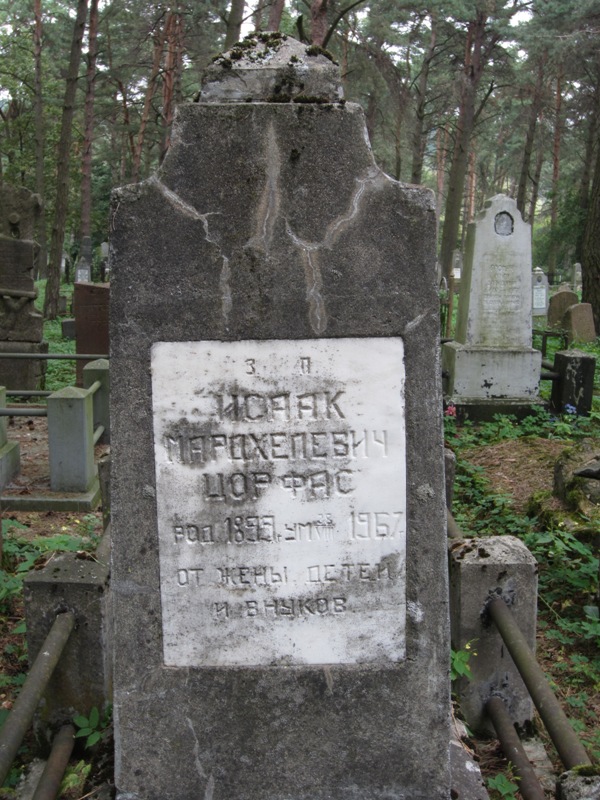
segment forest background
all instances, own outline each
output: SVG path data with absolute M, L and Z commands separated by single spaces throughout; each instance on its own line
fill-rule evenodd
M 65 250 L 75 264 L 84 237 L 91 236 L 96 262 L 100 257 L 100 243 L 108 239 L 110 189 L 148 177 L 166 155 L 176 104 L 192 100 L 199 90 L 203 71 L 213 57 L 253 30 L 278 30 L 329 50 L 340 64 L 346 100 L 362 104 L 376 160 L 387 173 L 402 181 L 426 185 L 435 192 L 439 222 L 439 259 L 445 276 L 451 275 L 453 252 L 463 244 L 467 226 L 487 198 L 502 192 L 514 197 L 525 220 L 532 224 L 535 266 L 542 266 L 553 283 L 558 283 L 576 261 L 583 265 L 583 302 L 590 302 L 600 331 L 600 4 L 595 0 L 430 0 L 426 5 L 398 0 L 123 0 L 0 0 L 0 182 L 29 188 L 44 198 L 36 238 L 39 243 L 38 274 L 48 278 L 45 313 L 49 320 L 57 316 L 61 261 Z

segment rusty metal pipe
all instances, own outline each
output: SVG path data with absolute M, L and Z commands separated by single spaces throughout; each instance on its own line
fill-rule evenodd
M 60 729 L 53 741 L 51 752 L 45 766 L 32 798 L 32 800 L 55 800 L 56 798 L 74 746 L 75 729 L 73 725 L 67 724 Z
M 74 627 L 75 617 L 72 612 L 65 612 L 57 616 L 29 672 L 28 676 L 14 705 L 0 732 L 0 786 L 3 784 L 24 737 L 32 722 L 35 711 Z
M 503 752 L 507 759 L 514 767 L 515 772 L 519 779 L 518 788 L 524 800 L 545 800 L 545 793 L 524 750 L 521 742 L 504 704 L 503 700 L 497 696 L 491 696 L 486 703 L 486 710 L 496 730 Z
M 545 675 L 539 666 L 528 644 L 505 601 L 499 595 L 490 601 L 487 608 L 525 684 L 564 765 L 567 770 L 583 764 L 590 765 L 591 761 L 585 749 L 579 740 L 551 689 Z

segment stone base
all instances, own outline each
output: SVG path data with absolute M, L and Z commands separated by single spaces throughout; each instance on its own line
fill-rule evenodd
M 34 495 L 13 494 L 4 493 L 0 498 L 0 505 L 4 510 L 17 511 L 67 511 L 81 513 L 95 510 L 99 505 L 101 497 L 99 482 L 96 477 L 90 489 L 86 492 L 81 493 L 71 492 L 47 492 Z
M 533 349 L 510 349 L 486 347 L 475 347 L 452 342 L 443 344 L 442 353 L 442 364 L 446 377 L 445 392 L 450 402 L 458 405 L 478 403 L 482 401 L 499 403 L 508 402 L 512 405 L 516 403 L 529 404 L 537 401 L 541 369 L 541 353 Z
M 20 448 L 18 442 L 8 442 L 0 448 L 0 489 L 2 489 L 13 477 L 19 473 L 20 469 Z
M 456 416 L 459 421 L 469 420 L 481 422 L 492 421 L 497 414 L 510 415 L 520 420 L 530 415 L 537 408 L 543 408 L 547 405 L 539 399 L 533 399 L 527 402 L 517 398 L 497 400 L 465 402 L 452 398 L 445 397 L 445 402 L 453 404 L 456 408 Z
M 31 359 L 2 359 L 2 353 L 30 353 L 35 354 L 48 352 L 48 342 L 38 342 L 34 343 L 23 341 L 17 342 L 0 341 L 0 384 L 11 390 L 34 390 L 42 388 L 46 370 L 46 361 Z

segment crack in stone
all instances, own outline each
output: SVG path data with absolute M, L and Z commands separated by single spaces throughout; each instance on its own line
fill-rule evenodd
M 205 236 L 205 241 L 217 247 L 222 261 L 222 267 L 220 275 L 219 284 L 221 295 L 221 304 L 225 327 L 228 331 L 228 321 L 233 305 L 230 282 L 231 274 L 229 258 L 223 253 L 221 243 L 210 233 L 209 217 L 218 215 L 222 212 L 209 212 L 202 214 L 195 208 L 187 203 L 174 192 L 162 183 L 156 176 L 152 176 L 149 180 L 173 207 L 177 209 L 182 215 L 202 223 Z
M 213 800 L 215 784 L 214 776 L 212 772 L 208 778 L 200 760 L 200 747 L 198 738 L 192 722 L 190 718 L 186 716 L 186 720 L 191 731 L 194 741 L 193 755 L 196 771 L 201 780 L 206 780 L 207 781 L 203 800 Z
M 292 229 L 287 219 L 286 222 L 286 231 L 289 237 L 300 250 L 304 261 L 305 273 L 307 288 L 307 299 L 309 303 L 309 318 L 313 331 L 320 335 L 327 329 L 327 316 L 324 300 L 321 294 L 322 286 L 322 276 L 318 253 L 322 248 L 331 249 L 341 234 L 353 221 L 359 213 L 362 199 L 368 187 L 376 187 L 385 183 L 385 176 L 377 167 L 369 168 L 365 178 L 356 178 L 357 187 L 352 196 L 346 210 L 329 223 L 322 242 L 309 242 L 301 239 Z

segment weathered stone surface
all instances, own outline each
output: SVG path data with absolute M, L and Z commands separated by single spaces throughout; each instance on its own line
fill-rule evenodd
M 575 770 L 561 774 L 556 788 L 557 790 L 556 794 L 557 800 L 597 800 L 600 796 L 600 775 L 587 775 L 579 773 Z
M 569 343 L 578 342 L 594 342 L 596 339 L 596 333 L 592 308 L 591 304 L 587 303 L 578 303 L 571 306 L 566 310 L 562 320 L 562 325 L 567 332 Z
M 566 311 L 571 306 L 579 303 L 579 298 L 577 294 L 569 289 L 560 288 L 555 294 L 550 297 L 547 318 L 548 327 L 553 328 L 564 328 L 563 318 Z
M 518 409 L 537 400 L 542 354 L 532 348 L 532 324 L 531 232 L 528 224 L 524 223 L 513 199 L 498 194 L 488 202 L 475 222 L 469 225 L 455 340 L 443 345 L 443 369 L 448 376 L 444 391 L 448 400 L 477 416 L 503 411 L 508 404 Z
M 56 614 L 66 610 L 74 611 L 76 618 L 76 626 L 46 689 L 40 715 L 43 725 L 70 721 L 74 712 L 86 714 L 95 706 L 100 709 L 112 699 L 112 653 L 110 643 L 111 614 L 108 563 L 93 558 L 83 559 L 72 553 L 56 555 L 44 569 L 30 572 L 24 581 L 24 594 L 27 629 L 27 643 L 30 661 L 35 658 L 54 621 Z
M 41 207 L 41 200 L 39 195 L 32 193 L 24 187 L 16 187 L 5 184 L 0 184 L 0 235 L 13 239 L 33 240 L 35 223 Z
M 0 379 L 3 385 L 8 389 L 34 390 L 43 387 L 43 382 L 46 370 L 46 361 L 33 359 L 2 359 L 2 353 L 48 353 L 48 342 L 26 342 L 0 341 Z
M 592 475 L 584 473 L 597 469 L 600 453 L 594 440 L 585 440 L 570 448 L 566 449 L 557 461 L 554 470 L 554 490 L 558 497 L 564 500 L 570 508 L 586 512 L 586 504 L 600 505 L 600 481 Z
M 564 413 L 568 408 L 578 414 L 589 414 L 592 408 L 596 362 L 595 356 L 580 350 L 573 349 L 555 352 L 553 369 L 560 376 L 559 380 L 553 381 L 551 393 L 551 406 L 557 413 Z
M 496 627 L 485 620 L 485 606 L 490 596 L 501 595 L 510 606 L 517 622 L 531 649 L 535 650 L 535 640 L 537 605 L 537 563 L 523 543 L 515 537 L 504 535 L 479 539 L 452 540 L 450 547 L 451 635 L 454 649 L 459 650 L 469 644 L 478 655 L 468 662 L 473 676 L 470 680 L 461 678 L 455 681 L 461 709 L 467 723 L 473 730 L 495 735 L 493 726 L 485 711 L 485 703 L 493 693 L 502 697 L 513 722 L 524 728 L 533 718 L 534 707 L 528 691 Z
M 115 718 L 117 784 L 122 800 L 189 800 L 210 796 L 217 800 L 329 800 L 333 798 L 417 800 L 447 800 L 450 794 L 447 587 L 445 572 L 445 520 L 438 348 L 439 314 L 435 275 L 435 213 L 430 193 L 396 183 L 378 170 L 366 141 L 363 112 L 351 104 L 201 104 L 179 108 L 172 146 L 160 174 L 144 184 L 119 190 L 114 197 L 111 300 L 113 586 L 116 604 Z M 335 340 L 346 337 L 399 338 L 404 344 L 406 453 L 406 658 L 376 657 L 369 663 L 241 667 L 168 667 L 164 666 L 158 528 L 152 397 L 151 348 L 156 343 L 250 343 L 254 340 L 330 341 L 333 361 L 347 358 L 342 344 L 335 356 Z M 186 482 L 198 494 L 198 523 L 202 512 L 196 467 Z M 230 566 L 240 566 L 249 546 L 234 550 Z M 246 366 L 266 369 L 259 349 Z M 281 373 L 275 357 L 266 365 L 276 379 Z M 365 525 L 377 507 L 360 509 Z M 282 560 L 282 542 L 273 542 L 273 555 Z M 321 542 L 315 552 L 329 565 Z M 232 589 L 232 597 L 246 598 L 240 587 Z M 362 625 L 359 607 L 353 617 Z
M 262 102 L 331 103 L 340 101 L 343 97 L 339 68 L 328 53 L 315 46 L 309 46 L 283 34 L 266 32 L 249 36 L 225 53 L 221 54 L 205 72 L 200 99 L 201 103 L 242 102 Z

